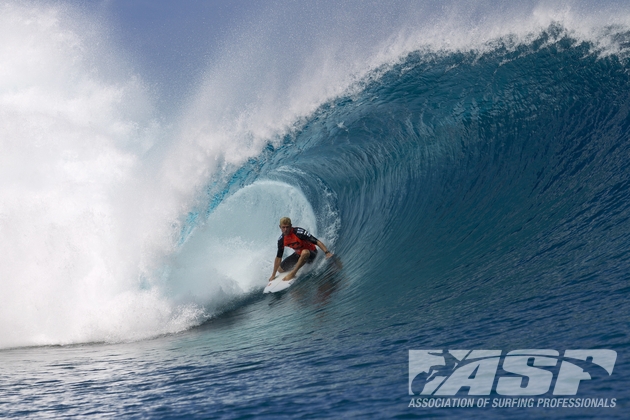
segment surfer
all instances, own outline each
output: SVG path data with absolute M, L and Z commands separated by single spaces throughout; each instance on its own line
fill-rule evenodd
M 291 219 L 287 217 L 281 217 L 279 226 L 282 232 L 282 234 L 278 240 L 278 249 L 274 264 L 273 273 L 269 281 L 275 278 L 277 272 L 284 272 L 291 270 L 283 280 L 286 281 L 293 279 L 301 267 L 307 263 L 311 263 L 315 260 L 317 253 L 316 244 L 325 254 L 326 258 L 330 258 L 333 255 L 322 242 L 313 236 L 303 228 L 297 227 L 292 227 Z M 293 249 L 296 252 L 282 261 L 285 246 Z

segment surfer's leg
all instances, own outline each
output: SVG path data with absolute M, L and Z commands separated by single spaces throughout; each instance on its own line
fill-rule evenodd
M 298 254 L 294 253 L 282 261 L 278 271 L 281 273 L 286 272 L 290 270 L 295 267 L 295 266 L 298 262 L 299 258 Z
M 289 274 L 287 274 L 283 280 L 286 281 L 293 279 L 297 273 L 300 268 L 308 261 L 311 254 L 312 253 L 308 250 L 303 250 L 297 262 L 297 263 L 293 269 Z

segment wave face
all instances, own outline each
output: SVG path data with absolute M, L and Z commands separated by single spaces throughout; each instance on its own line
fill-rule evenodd
M 540 296 L 541 290 L 606 290 L 607 300 L 622 290 L 626 271 L 629 229 L 628 190 L 629 174 L 625 163 L 630 154 L 629 131 L 628 63 L 625 54 L 601 56 L 592 43 L 577 41 L 553 25 L 536 40 L 516 46 L 499 45 L 485 52 L 451 53 L 413 53 L 355 94 L 344 96 L 322 107 L 295 138 L 295 144 L 304 148 L 269 165 L 266 175 L 316 191 L 318 181 L 332 191 L 340 221 L 336 249 L 343 256 L 349 273 L 354 273 L 362 293 L 397 296 L 418 293 L 413 300 L 444 299 L 438 306 L 445 309 L 468 294 L 485 295 L 485 299 L 513 299 L 518 311 Z M 272 166 L 287 163 L 305 173 L 295 179 Z M 627 49 L 628 32 L 614 34 Z

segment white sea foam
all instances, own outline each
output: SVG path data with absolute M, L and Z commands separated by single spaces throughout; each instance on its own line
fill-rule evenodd
M 179 215 L 169 204 L 154 181 L 152 164 L 143 161 L 146 152 L 156 140 L 159 127 L 155 120 L 150 98 L 140 80 L 123 61 L 116 62 L 97 31 L 77 32 L 78 24 L 69 22 L 73 16 L 59 8 L 5 3 L 0 6 L 0 163 L 0 270 L 0 346 L 51 344 L 91 340 L 132 339 L 185 328 L 196 315 L 170 304 L 154 290 L 139 288 L 142 281 L 150 281 L 160 255 L 171 252 L 171 224 Z

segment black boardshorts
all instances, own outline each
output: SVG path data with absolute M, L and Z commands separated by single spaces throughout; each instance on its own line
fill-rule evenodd
M 280 266 L 284 272 L 291 270 L 297 264 L 299 257 L 298 253 L 294 253 L 288 257 L 281 262 Z M 317 250 L 313 250 L 315 251 L 310 251 L 310 254 L 306 262 L 308 264 L 312 263 L 315 259 L 317 255 Z

